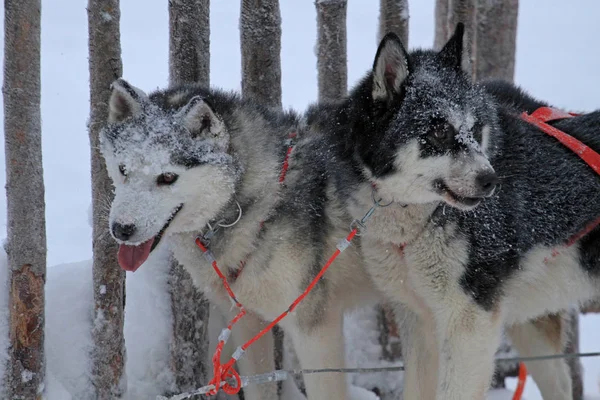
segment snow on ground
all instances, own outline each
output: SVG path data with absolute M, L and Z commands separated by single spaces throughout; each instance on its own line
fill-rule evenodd
M 49 388 L 59 392 L 63 390 L 69 393 L 76 399 L 84 399 L 91 394 L 89 376 L 89 359 L 88 355 L 92 347 L 91 331 L 93 299 L 92 294 L 92 274 L 90 261 L 80 262 L 60 265 L 56 268 L 49 268 L 46 281 L 46 340 L 45 346 L 49 375 L 54 379 Z
M 401 365 L 401 363 L 392 363 L 380 359 L 382 352 L 381 346 L 379 343 L 377 325 L 377 315 L 375 309 L 369 308 L 367 309 L 360 309 L 348 314 L 345 319 L 344 324 L 344 334 L 346 341 L 347 356 L 346 354 L 347 366 L 351 368 L 361 367 L 365 368 L 372 367 L 384 367 Z M 384 373 L 352 374 L 352 384 L 369 389 L 377 388 L 387 394 L 400 394 L 403 381 L 401 372 L 386 372 Z
M 42 9 L 42 102 L 44 175 L 46 187 L 48 253 L 47 298 L 47 400 L 83 399 L 88 388 L 89 366 L 87 356 L 91 341 L 92 306 L 90 261 L 91 253 L 91 230 L 88 223 L 88 211 L 90 203 L 89 148 L 86 125 L 88 114 L 87 15 L 84 3 L 76 0 L 65 0 Z M 537 96 L 554 104 L 574 110 L 590 110 L 599 107 L 598 91 L 590 89 L 600 87 L 600 52 L 594 51 L 600 28 L 596 20 L 600 7 L 596 0 L 583 0 L 565 5 L 561 2 L 546 2 L 542 8 L 537 0 L 522 0 L 520 4 L 515 80 Z M 130 387 L 129 400 L 147 399 L 173 383 L 167 367 L 168 358 L 170 305 L 166 292 L 166 265 L 157 253 L 135 274 L 128 273 L 126 317 L 127 376 Z M 167 84 L 168 28 L 167 2 L 129 0 L 122 2 L 121 32 L 125 78 L 147 91 Z M 282 51 L 283 105 L 301 110 L 317 97 L 315 45 L 316 23 L 313 1 L 281 1 L 283 26 Z M 239 7 L 233 7 L 230 1 L 211 2 L 211 83 L 220 87 L 239 90 L 241 78 L 238 23 Z M 348 77 L 351 86 L 370 67 L 376 50 L 377 4 L 374 0 L 353 0 L 348 3 Z M 433 41 L 433 0 L 410 2 L 410 47 L 429 47 Z M 362 365 L 378 351 L 371 331 L 362 331 L 360 336 L 351 335 L 353 323 L 362 326 L 374 323 L 360 312 L 351 316 L 346 327 L 350 348 L 360 348 L 348 356 L 350 366 Z M 8 333 L 7 316 L 6 255 L 0 250 L 0 377 L 3 373 Z M 581 351 L 600 350 L 597 333 L 600 329 L 600 315 L 581 318 Z M 600 359 L 583 359 L 586 392 L 590 400 L 600 400 Z M 392 374 L 371 379 L 360 376 L 350 377 L 355 385 L 365 385 L 400 381 Z M 6 197 L 0 195 L 0 233 L 6 229 Z M 529 379 L 524 393 L 527 400 L 540 399 L 534 383 Z M 511 399 L 510 390 L 491 392 L 490 398 L 496 400 Z M 354 399 L 366 400 L 374 396 L 353 388 Z M 4 152 L 0 150 L 0 166 L 5 164 Z M 0 186 L 5 185 L 5 174 L 0 172 Z M 514 380 L 507 383 L 514 389 Z
M 171 317 L 170 301 L 167 290 L 167 273 L 169 265 L 165 251 L 157 251 L 141 269 L 129 276 L 126 282 L 125 336 L 127 365 L 126 370 L 128 389 L 127 399 L 135 400 L 150 399 L 173 386 L 173 378 L 169 368 L 170 356 L 169 352 Z M 83 399 L 90 398 L 89 372 L 90 368 L 88 355 L 92 345 L 91 332 L 93 312 L 91 260 L 78 263 L 61 265 L 49 269 L 47 281 L 47 325 L 46 348 L 51 393 L 70 393 L 74 399 Z M 63 396 L 48 395 L 48 400 L 62 400 Z
M 170 370 L 171 314 L 171 305 L 168 293 L 168 272 L 170 264 L 168 260 L 168 252 L 163 249 L 150 257 L 146 264 L 133 274 L 128 274 L 126 285 L 125 338 L 128 361 L 126 371 L 128 383 L 128 399 L 148 399 L 173 387 L 174 380 Z

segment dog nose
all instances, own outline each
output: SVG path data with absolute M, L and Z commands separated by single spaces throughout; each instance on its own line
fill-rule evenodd
M 496 186 L 498 182 L 498 178 L 495 172 L 484 172 L 477 175 L 475 179 L 477 187 L 480 191 L 486 195 L 491 195 Z
M 123 224 L 114 222 L 112 226 L 112 232 L 115 238 L 125 241 L 129 239 L 135 232 L 136 228 L 134 224 Z

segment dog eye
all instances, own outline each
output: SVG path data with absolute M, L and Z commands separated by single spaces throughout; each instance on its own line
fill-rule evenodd
M 178 178 L 178 175 L 174 173 L 163 173 L 157 177 L 157 183 L 159 186 L 166 185 L 170 185 L 174 183 L 175 183 Z
M 431 132 L 432 136 L 437 140 L 441 142 L 445 142 L 451 139 L 452 137 L 453 130 L 451 126 L 446 123 L 442 123 L 444 124 L 435 124 Z
M 125 176 L 127 175 L 125 166 L 124 164 L 120 164 L 118 168 L 120 173 L 121 173 L 121 175 Z

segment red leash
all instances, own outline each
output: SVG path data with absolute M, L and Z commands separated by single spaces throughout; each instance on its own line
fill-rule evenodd
M 209 261 L 220 278 L 228 294 L 240 311 L 222 332 L 219 337 L 219 341 L 213 359 L 213 366 L 214 376 L 209 384 L 214 385 L 214 389 L 207 394 L 212 395 L 216 395 L 220 387 L 228 394 L 236 394 L 241 390 L 242 386 L 241 378 L 238 372 L 233 368 L 233 364 L 244 355 L 249 346 L 261 338 L 290 313 L 292 312 L 317 284 L 335 260 L 348 246 L 358 232 L 358 227 L 355 227 L 337 246 L 336 250 L 300 296 L 282 313 L 251 339 L 241 346 L 237 348 L 231 358 L 226 364 L 222 365 L 220 360 L 222 350 L 230 335 L 232 327 L 246 314 L 246 311 L 241 303 L 238 301 L 230 287 L 225 276 L 221 271 L 212 253 L 203 242 L 202 238 L 197 238 L 195 242 L 204 254 L 205 258 Z M 232 378 L 236 380 L 236 386 L 232 386 L 226 381 Z
M 221 353 L 231 333 L 233 327 L 247 312 L 232 290 L 226 277 L 220 269 L 214 256 L 209 249 L 209 240 L 203 237 L 197 237 L 194 241 L 220 278 L 227 293 L 239 310 L 238 314 L 233 318 L 219 336 L 217 346 L 212 359 L 214 376 L 209 384 L 214 386 L 208 395 L 216 395 L 221 387 L 226 394 L 237 394 L 243 386 L 240 375 L 233 367 L 236 361 L 240 359 L 251 345 L 257 341 L 294 310 L 318 283 L 334 261 L 349 245 L 360 229 L 380 204 L 376 201 L 375 204 L 361 220 L 352 222 L 353 228 L 346 238 L 339 242 L 336 250 L 308 286 L 288 308 L 251 339 L 235 350 L 230 360 L 226 364 L 221 364 Z M 293 141 L 296 137 L 296 133 L 291 133 L 289 137 L 289 146 L 286 153 L 278 183 L 283 183 L 289 168 L 289 160 L 293 147 Z M 229 382 L 232 378 L 237 382 L 233 387 Z M 242 269 L 248 257 L 240 263 Z M 235 279 L 241 273 L 241 269 L 234 277 Z
M 243 306 L 237 299 L 230 286 L 227 278 L 220 269 L 214 256 L 208 248 L 210 242 L 204 237 L 197 237 L 195 242 L 220 278 L 227 293 L 239 310 L 238 314 L 233 318 L 219 336 L 217 346 L 212 359 L 213 363 L 213 378 L 210 382 L 215 388 L 208 393 L 210 395 L 216 395 L 222 386 L 224 392 L 228 394 L 237 394 L 241 389 L 242 385 L 241 378 L 238 372 L 233 368 L 233 364 L 243 355 L 248 346 L 261 337 L 279 321 L 272 323 L 268 329 L 262 331 L 252 341 L 237 349 L 230 360 L 224 365 L 221 364 L 221 354 L 224 347 L 230 336 L 232 328 L 247 312 Z M 294 141 L 297 137 L 297 133 L 293 132 L 288 135 L 288 148 L 286 152 L 278 181 L 281 185 L 285 180 L 289 166 L 289 159 L 294 147 Z M 240 263 L 240 268 L 231 274 L 232 281 L 237 279 L 241 273 L 249 257 L 248 254 Z M 231 386 L 227 381 L 233 378 L 236 382 L 236 387 Z M 260 221 L 261 230 L 265 221 Z
M 527 369 L 524 363 L 520 361 L 519 366 L 519 370 L 517 387 L 513 396 L 513 400 L 521 400 L 526 382 L 527 376 Z

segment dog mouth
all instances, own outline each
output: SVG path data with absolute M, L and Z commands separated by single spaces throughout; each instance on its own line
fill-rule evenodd
M 156 235 L 150 239 L 138 245 L 132 245 L 122 244 L 119 246 L 118 259 L 119 264 L 123 270 L 134 272 L 146 261 L 150 254 L 159 244 L 165 232 L 178 213 L 183 208 L 183 204 L 181 204 L 174 209 L 164 225 Z
M 465 210 L 468 210 L 473 208 L 480 204 L 484 197 L 467 197 L 459 195 L 455 192 L 450 189 L 444 182 L 440 180 L 435 182 L 434 186 L 445 202 L 454 207 Z

